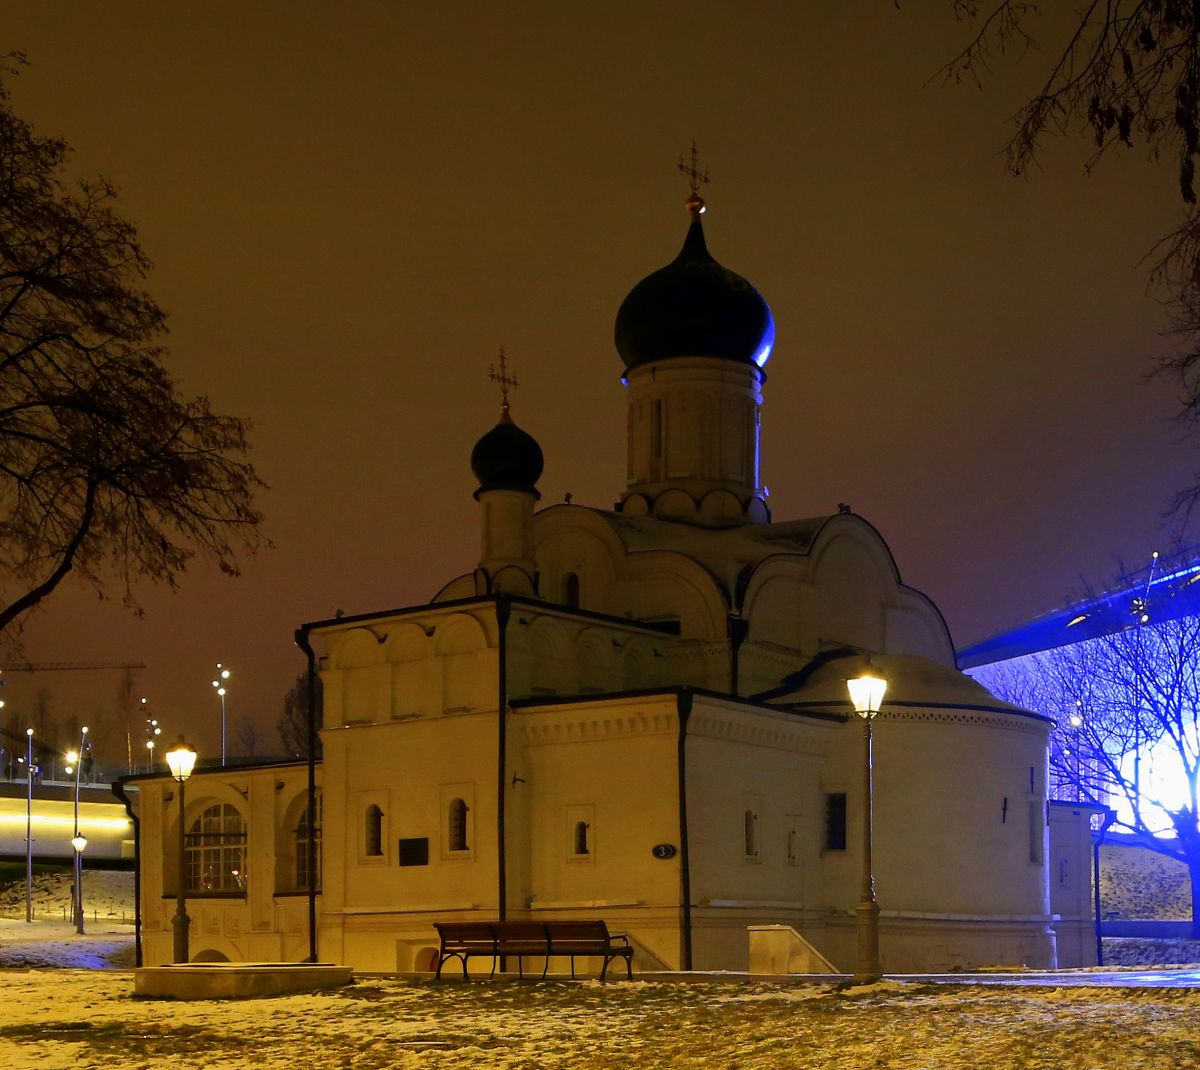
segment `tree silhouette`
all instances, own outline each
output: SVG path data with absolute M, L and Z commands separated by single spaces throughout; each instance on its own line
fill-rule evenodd
M 42 136 L 13 113 L 5 78 L 13 76 L 25 59 L 15 53 L 0 61 L 0 636 L 12 641 L 24 615 L 50 594 L 69 573 L 83 577 L 103 595 L 115 579 L 125 603 L 137 612 L 134 584 L 142 580 L 173 585 L 195 555 L 211 559 L 226 573 L 237 574 L 237 552 L 252 552 L 261 542 L 254 492 L 262 485 L 247 460 L 247 422 L 213 412 L 207 397 L 183 397 L 164 365 L 165 314 L 140 286 L 150 267 L 133 226 L 115 212 L 116 189 L 103 178 L 69 184 L 62 174 L 70 150 L 62 139 Z
M 1042 54 L 1035 37 L 1039 5 L 1021 0 L 951 0 L 956 16 L 975 27 L 976 33 L 964 49 L 943 67 L 947 78 L 981 85 L 996 58 L 1015 52 L 1049 55 L 1039 90 L 1017 110 L 1005 151 L 1008 170 L 1016 176 L 1030 172 L 1047 137 L 1082 132 L 1091 146 L 1084 168 L 1089 171 L 1112 149 L 1142 147 L 1171 166 L 1181 213 L 1179 225 L 1148 252 L 1152 283 L 1160 289 L 1170 307 L 1180 346 L 1162 358 L 1156 371 L 1173 379 L 1180 389 L 1180 419 L 1191 435 L 1200 435 L 1200 214 L 1197 210 L 1196 165 L 1200 155 L 1200 8 L 1189 0 L 1085 0 L 1067 25 L 1066 35 Z M 1190 486 L 1181 488 L 1174 505 L 1185 516 L 1200 500 L 1200 475 L 1197 471 Z

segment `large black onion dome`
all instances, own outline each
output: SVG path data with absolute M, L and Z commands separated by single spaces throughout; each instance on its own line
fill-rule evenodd
M 627 295 L 618 312 L 614 332 L 616 347 L 628 370 L 659 359 L 681 356 L 710 356 L 764 367 L 773 347 L 775 336 L 773 316 L 765 300 L 747 280 L 717 263 L 708 252 L 700 219 L 693 219 L 680 253 L 672 263 L 641 280 Z
M 476 500 L 482 492 L 501 489 L 524 491 L 540 498 L 535 485 L 543 472 L 544 462 L 542 451 L 535 439 L 514 424 L 505 408 L 499 423 L 479 439 L 472 451 L 470 462 L 472 470 L 480 485 L 475 494 Z

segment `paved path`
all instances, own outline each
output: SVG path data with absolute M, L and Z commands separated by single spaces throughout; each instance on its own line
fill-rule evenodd
M 1090 972 L 1053 972 L 922 974 L 887 975 L 886 980 L 943 984 L 963 984 L 1076 987 L 1196 988 L 1200 988 L 1200 969 L 1175 969 Z
M 886 974 L 881 980 L 918 984 L 1010 986 L 1173 988 L 1200 988 L 1200 968 L 1148 970 L 1005 972 L 925 974 Z M 801 985 L 822 985 L 848 983 L 853 979 L 850 974 L 803 974 L 767 975 L 728 971 L 672 972 L 635 972 L 635 979 L 683 982 L 700 982 L 743 981 Z

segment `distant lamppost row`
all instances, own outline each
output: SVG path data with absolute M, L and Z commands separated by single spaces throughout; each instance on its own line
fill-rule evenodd
M 66 770 L 69 774 L 73 768 L 75 776 L 74 791 L 74 813 L 72 845 L 74 853 L 74 879 L 72 897 L 72 918 L 77 934 L 84 934 L 84 918 L 82 884 L 82 856 L 88 840 L 80 833 L 79 816 L 81 773 L 86 751 L 86 739 L 89 728 L 83 725 L 78 752 L 69 752 L 66 756 L 68 764 Z
M 186 908 L 185 804 L 185 783 L 192 773 L 197 757 L 196 749 L 188 744 L 181 733 L 175 746 L 167 752 L 166 758 L 172 777 L 178 782 L 179 810 L 178 865 L 176 914 L 173 919 L 174 935 L 174 962 L 186 964 L 189 960 L 188 927 L 190 923 Z
M 231 670 L 218 661 L 216 665 L 216 678 L 210 682 L 219 697 L 221 706 L 221 766 L 225 767 L 227 755 L 227 749 L 226 684 L 231 675 Z
M 864 719 L 864 738 L 863 868 L 861 898 L 857 910 L 857 932 L 858 954 L 854 981 L 859 984 L 875 982 L 881 975 L 879 947 L 879 907 L 876 899 L 873 866 L 873 791 L 872 720 L 879 712 L 888 681 L 866 670 L 856 679 L 848 680 L 847 685 L 855 711 Z

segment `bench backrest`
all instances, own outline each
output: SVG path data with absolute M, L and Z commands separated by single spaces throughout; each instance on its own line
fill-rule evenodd
M 592 943 L 609 941 L 609 933 L 606 923 L 602 920 L 594 921 L 558 921 L 548 922 L 547 927 L 554 943 L 575 942 L 583 942 Z
M 491 944 L 494 939 L 493 925 L 486 922 L 435 922 L 434 926 L 443 942 L 450 944 L 464 943 L 469 944 Z
M 435 922 L 433 926 L 446 946 L 465 945 L 476 947 L 491 947 L 495 944 L 504 945 L 522 944 L 543 946 L 548 942 L 559 948 L 574 945 L 607 945 L 611 938 L 604 920 L 567 920 L 542 922 L 522 921 L 491 921 Z

